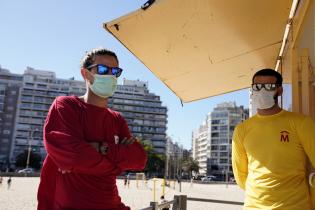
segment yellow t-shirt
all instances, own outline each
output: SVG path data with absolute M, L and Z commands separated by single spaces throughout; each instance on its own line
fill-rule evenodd
M 256 115 L 240 124 L 236 127 L 233 135 L 232 150 L 232 161 L 234 176 L 239 186 L 245 190 L 245 200 L 244 209 L 258 209 L 305 210 L 310 210 L 311 201 L 310 200 L 308 178 L 308 174 L 306 174 L 306 159 L 309 158 L 314 168 L 315 165 L 315 123 L 308 117 L 283 110 L 275 115 L 267 116 Z

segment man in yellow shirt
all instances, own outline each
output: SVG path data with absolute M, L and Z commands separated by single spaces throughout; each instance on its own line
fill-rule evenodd
M 251 96 L 252 102 L 257 108 L 257 114 L 249 119 L 241 123 L 236 127 L 233 135 L 232 150 L 232 163 L 234 175 L 237 183 L 241 188 L 245 190 L 245 195 L 244 210 L 256 209 L 307 210 L 311 210 L 311 200 L 310 196 L 307 169 L 307 157 L 315 168 L 315 122 L 310 118 L 299 114 L 286 111 L 281 109 L 278 104 L 278 97 L 282 95 L 283 90 L 282 85 L 282 76 L 277 72 L 271 69 L 263 69 L 254 74 L 252 81 Z

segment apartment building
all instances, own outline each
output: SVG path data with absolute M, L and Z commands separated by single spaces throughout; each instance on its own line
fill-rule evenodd
M 204 121 L 200 127 L 192 132 L 192 142 L 193 146 L 192 151 L 192 155 L 193 159 L 198 161 L 199 165 L 199 174 L 202 175 L 207 175 L 208 162 L 210 157 L 209 149 L 210 145 L 210 138 L 211 126 L 209 126 L 209 118 L 210 116 L 208 115 L 206 120 Z
M 231 147 L 232 141 L 233 132 L 237 124 L 248 118 L 248 109 L 246 109 L 242 106 L 236 106 L 235 102 L 225 102 L 227 103 L 218 104 L 214 109 L 211 115 L 211 130 L 210 153 L 209 174 L 227 174 L 232 175 Z
M 14 162 L 17 155 L 18 155 L 28 148 L 29 144 L 32 146 L 32 151 L 38 153 L 43 157 L 47 154 L 43 146 L 42 136 L 43 136 L 42 132 L 44 123 L 49 109 L 53 101 L 57 96 L 68 95 L 82 95 L 85 91 L 85 83 L 81 81 L 77 81 L 70 79 L 58 79 L 54 72 L 33 69 L 28 66 L 23 75 L 22 85 L 19 92 L 16 114 L 14 130 L 10 155 L 10 162 Z
M 166 155 L 165 175 L 170 178 L 174 179 L 181 174 L 182 170 L 181 165 L 183 157 L 184 158 L 188 159 L 186 158 L 189 156 L 189 152 L 183 148 L 183 146 L 176 142 L 174 142 L 170 136 L 167 136 Z
M 10 162 L 9 158 L 12 145 L 12 140 L 14 133 L 14 129 L 16 114 L 19 92 L 22 85 L 23 75 L 13 74 L 8 70 L 0 67 L 0 170 L 2 170 L 8 166 L 6 165 Z
M 248 118 L 248 109 L 246 109 L 242 106 L 236 106 L 235 102 L 226 102 L 217 105 L 212 112 L 209 113 L 204 123 L 197 129 L 193 132 L 192 136 L 193 154 L 193 158 L 199 162 L 200 169 L 199 173 L 203 175 L 216 175 L 221 176 L 227 174 L 232 175 L 231 154 L 232 135 L 236 125 L 242 121 Z

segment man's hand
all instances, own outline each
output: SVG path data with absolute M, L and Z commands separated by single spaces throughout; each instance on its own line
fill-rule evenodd
M 122 139 L 119 144 L 125 145 L 129 145 L 132 144 L 137 141 L 138 143 L 139 140 L 135 137 L 133 137 L 127 138 L 126 137 Z
M 59 168 L 58 167 L 58 171 L 62 173 L 62 174 L 71 173 L 73 171 L 71 170 L 63 170 Z
M 102 155 L 106 155 L 108 147 L 108 144 L 105 142 L 89 142 L 90 145 L 95 148 L 97 152 L 101 153 Z

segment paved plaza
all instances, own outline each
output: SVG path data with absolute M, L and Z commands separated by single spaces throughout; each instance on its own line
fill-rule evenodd
M 37 189 L 39 182 L 39 178 L 15 177 L 12 178 L 12 183 L 9 190 L 7 186 L 7 177 L 4 177 L 3 183 L 0 186 L 0 210 L 35 210 L 37 205 L 36 197 Z M 235 185 L 213 184 L 198 184 L 182 183 L 182 191 L 180 194 L 178 185 L 176 182 L 174 190 L 174 182 L 170 182 L 170 187 L 165 187 L 165 196 L 166 200 L 172 200 L 174 195 L 182 194 L 191 197 L 235 201 L 243 202 L 244 195 L 243 191 Z M 129 188 L 123 186 L 123 180 L 117 180 L 120 195 L 124 203 L 130 206 L 134 210 L 140 209 L 149 206 L 150 202 L 154 200 L 153 185 L 153 181 L 149 180 L 147 183 L 140 181 L 137 188 L 135 180 L 131 180 Z M 188 201 L 187 209 L 192 210 L 242 210 L 241 206 L 210 203 Z M 157 190 L 155 196 L 157 201 L 160 201 L 159 198 L 162 192 L 161 179 L 155 182 Z

